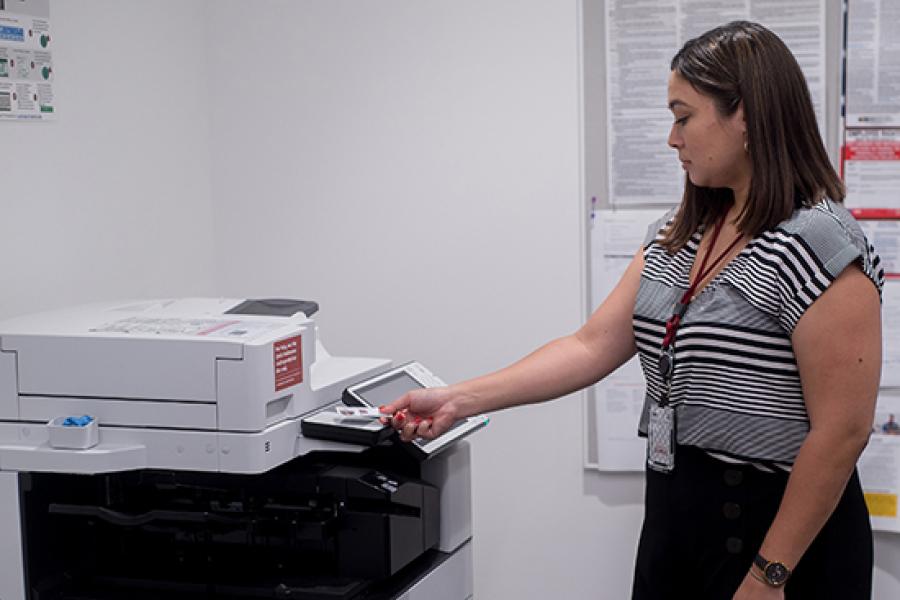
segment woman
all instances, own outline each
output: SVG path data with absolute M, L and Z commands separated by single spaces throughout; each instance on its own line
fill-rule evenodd
M 502 371 L 447 387 L 411 392 L 383 409 L 403 440 L 440 435 L 460 417 L 558 397 L 599 381 L 638 352 L 648 384 L 640 434 L 649 436 L 645 518 L 637 555 L 633 597 L 727 599 L 870 598 L 873 542 L 855 465 L 871 430 L 881 365 L 880 288 L 882 281 L 879 262 L 854 220 L 840 204 L 845 193 L 823 147 L 805 80 L 795 59 L 777 36 L 758 24 L 734 21 L 687 42 L 672 61 L 667 101 L 675 119 L 668 140 L 687 173 L 682 203 L 654 225 L 616 288 L 579 331 L 550 343 Z

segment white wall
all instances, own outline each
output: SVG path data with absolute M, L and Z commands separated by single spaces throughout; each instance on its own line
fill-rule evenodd
M 382 1 L 267 1 L 265 11 L 247 12 L 242 1 L 211 2 L 212 181 L 216 201 L 217 281 L 222 294 L 277 294 L 320 300 L 322 337 L 333 352 L 420 359 L 448 379 L 456 380 L 502 366 L 553 337 L 572 331 L 581 322 L 581 249 L 579 207 L 578 33 L 577 2 L 549 0 Z M 485 599 L 625 598 L 629 591 L 642 488 L 638 477 L 608 479 L 604 502 L 588 490 L 597 482 L 582 475 L 581 398 L 577 396 L 548 405 L 502 413 L 474 441 L 475 572 L 477 597 Z
M 0 200 L 0 316 L 98 299 L 192 294 L 291 295 L 320 300 L 322 335 L 334 352 L 420 359 L 453 381 L 500 366 L 581 322 L 577 26 L 576 0 L 413 1 L 273 0 L 252 5 L 234 0 L 194 1 L 84 0 L 51 3 L 59 119 L 56 123 L 0 124 L 3 188 Z M 581 398 L 573 397 L 547 405 L 500 413 L 474 440 L 476 594 L 481 600 L 626 599 L 640 520 L 642 485 L 640 475 L 603 476 L 581 471 Z M 900 597 L 898 537 L 882 534 L 877 541 L 876 599 Z
M 101 299 L 211 293 L 213 252 L 204 58 L 206 53 L 204 4 L 177 1 L 133 2 L 86 0 L 77 2 L 52 2 L 51 13 L 56 98 L 59 116 L 57 122 L 0 123 L 0 174 L 0 317 Z

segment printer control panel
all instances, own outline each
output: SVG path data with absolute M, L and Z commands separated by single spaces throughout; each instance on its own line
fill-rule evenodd
M 407 392 L 417 389 L 445 386 L 445 382 L 421 363 L 413 361 L 362 381 L 345 389 L 342 398 L 344 403 L 350 406 L 360 406 L 377 407 L 391 403 Z M 487 424 L 489 419 L 481 414 L 459 420 L 444 434 L 432 440 L 418 439 L 408 443 L 407 447 L 420 459 L 425 459 L 439 452 L 455 442 Z
M 365 406 L 376 407 L 388 404 L 396 400 L 405 393 L 412 390 L 424 388 L 446 386 L 445 382 L 419 362 L 413 361 L 367 379 L 347 388 L 344 392 L 342 398 L 345 404 L 352 406 Z

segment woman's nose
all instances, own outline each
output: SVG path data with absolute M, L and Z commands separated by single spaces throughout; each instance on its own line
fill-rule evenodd
M 676 149 L 682 145 L 683 141 L 680 136 L 676 132 L 674 123 L 670 130 L 667 142 L 670 147 Z

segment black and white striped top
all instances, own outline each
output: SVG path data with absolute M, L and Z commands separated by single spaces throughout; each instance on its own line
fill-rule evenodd
M 677 414 L 677 443 L 701 447 L 714 455 L 791 465 L 810 428 L 790 335 L 803 313 L 848 265 L 856 261 L 881 292 L 884 273 L 877 255 L 848 211 L 841 205 L 826 199 L 812 208 L 797 209 L 790 219 L 755 237 L 696 297 L 682 320 L 675 341 L 675 368 L 670 397 Z M 633 318 L 635 338 L 647 384 L 645 403 L 639 426 L 639 435 L 646 436 L 649 406 L 659 398 L 661 379 L 657 367 L 666 320 L 671 316 L 674 305 L 689 286 L 690 273 L 703 231 L 697 231 L 682 250 L 672 255 L 657 243 L 674 216 L 674 209 L 650 227 L 644 245 L 644 265 Z

